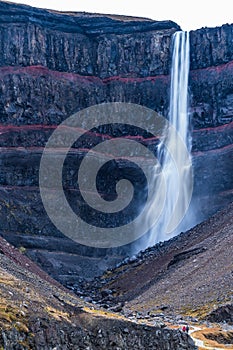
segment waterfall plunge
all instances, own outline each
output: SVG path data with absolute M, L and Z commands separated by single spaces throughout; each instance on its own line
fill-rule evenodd
M 189 65 L 189 32 L 176 32 L 174 35 L 172 64 L 171 77 L 170 99 L 169 114 L 169 119 L 170 123 L 174 126 L 181 137 L 187 148 L 190 153 L 191 147 L 190 125 L 188 111 L 188 87 Z
M 158 223 L 151 231 L 149 241 L 145 242 L 144 248 L 153 245 L 157 242 L 167 240 L 178 234 L 183 230 L 190 228 L 189 219 L 189 215 L 185 215 L 190 203 L 192 188 L 192 168 L 190 152 L 191 152 L 191 145 L 190 124 L 188 112 L 188 87 L 189 65 L 189 32 L 176 32 L 173 37 L 173 48 L 170 93 L 169 122 L 175 129 L 176 138 L 173 131 L 169 130 L 165 136 L 165 140 L 161 141 L 158 147 L 158 153 L 157 157 L 162 168 L 166 186 L 166 196 L 164 201 L 163 212 Z M 160 195 L 157 177 L 158 173 L 158 169 L 154 169 L 155 191 L 155 197 Z M 155 201 L 153 201 L 147 216 L 149 221 L 156 211 Z M 172 149 L 172 152 L 167 151 Z M 185 147 L 186 152 L 183 151 Z

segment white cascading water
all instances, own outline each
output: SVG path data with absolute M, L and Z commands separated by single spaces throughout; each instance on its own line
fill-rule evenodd
M 162 167 L 166 188 L 166 195 L 164 203 L 163 212 L 158 223 L 151 233 L 149 241 L 146 242 L 146 246 L 150 246 L 160 241 L 165 241 L 178 234 L 183 230 L 190 228 L 189 223 L 183 219 L 190 203 L 190 191 L 192 191 L 192 168 L 190 152 L 191 152 L 191 145 L 190 124 L 188 110 L 188 88 L 189 66 L 189 33 L 181 31 L 175 33 L 173 39 L 173 48 L 170 92 L 169 123 L 173 126 L 183 142 L 183 146 L 174 139 L 174 135 L 170 131 L 166 136 L 165 141 L 166 147 L 164 147 L 164 142 L 161 140 L 158 150 L 158 158 L 159 162 Z M 149 215 L 153 215 L 156 209 L 152 203 Z M 173 158 L 168 151 L 168 149 L 172 150 Z M 155 180 L 158 173 L 155 169 Z M 188 153 L 183 152 L 185 146 Z M 155 191 L 155 196 L 160 194 L 159 193 Z
M 169 118 L 169 122 L 173 125 L 185 144 L 189 152 L 191 151 L 191 146 L 190 125 L 188 109 L 188 89 L 189 67 L 189 63 L 190 59 L 189 54 L 189 32 L 175 32 L 173 39 L 173 55 L 172 59 L 171 80 L 170 95 Z

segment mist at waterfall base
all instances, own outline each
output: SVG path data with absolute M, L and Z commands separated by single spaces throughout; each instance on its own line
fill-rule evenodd
M 172 45 L 172 58 L 169 111 L 168 116 L 169 123 L 173 126 L 185 145 L 188 152 L 189 160 L 185 155 L 180 145 L 169 132 L 161 140 L 157 150 L 157 158 L 162 169 L 166 187 L 166 194 L 164 203 L 162 213 L 158 221 L 148 234 L 141 238 L 134 248 L 134 253 L 160 242 L 166 241 L 182 232 L 187 230 L 194 226 L 197 222 L 193 203 L 190 204 L 190 190 L 192 193 L 192 173 L 191 150 L 192 143 L 191 134 L 191 124 L 188 109 L 189 100 L 188 89 L 189 67 L 189 32 L 181 32 L 174 33 Z M 148 190 L 153 190 L 154 194 L 150 209 L 147 214 L 146 220 L 151 221 L 157 209 L 155 205 L 155 199 L 159 194 L 158 169 L 156 165 L 152 170 L 154 175 L 154 188 Z M 173 155 L 175 152 L 175 160 L 171 155 L 167 149 L 173 149 Z M 178 219 L 178 225 L 173 225 L 172 221 L 176 222 Z M 170 229 L 174 226 L 174 229 Z

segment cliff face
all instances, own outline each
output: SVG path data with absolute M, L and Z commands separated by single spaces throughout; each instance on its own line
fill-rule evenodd
M 94 75 L 103 78 L 120 75 L 144 76 L 160 74 L 169 72 L 169 47 L 171 33 L 180 28 L 177 24 L 168 21 L 158 22 L 147 20 L 136 21 L 124 19 L 118 20 L 105 16 L 97 16 L 89 14 L 75 13 L 69 16 L 23 6 L 17 6 L 1 3 L 1 38 L 3 55 L 0 61 L 1 66 L 23 66 L 42 65 L 52 70 L 75 73 L 90 76 Z
M 169 76 L 171 60 L 171 39 L 174 32 L 180 29 L 174 22 L 157 22 L 149 20 L 112 16 L 93 15 L 83 13 L 63 14 L 0 2 L 0 41 L 1 45 L 0 64 L 0 143 L 1 150 L 0 189 L 1 213 L 0 228 L 2 235 L 15 244 L 27 247 L 29 255 L 39 262 L 62 281 L 66 281 L 68 271 L 75 276 L 80 274 L 80 269 L 75 262 L 78 257 L 70 253 L 79 254 L 105 256 L 105 250 L 87 249 L 66 239 L 52 224 L 44 211 L 38 188 L 38 171 L 42 152 L 46 142 L 56 126 L 72 114 L 86 107 L 105 102 L 129 102 L 146 106 L 166 116 L 168 111 L 169 85 Z M 202 29 L 191 33 L 191 67 L 190 78 L 191 114 L 193 125 L 193 159 L 195 176 L 194 197 L 202 211 L 199 215 L 198 219 L 209 215 L 232 199 L 232 149 L 233 107 L 233 26 L 226 25 L 220 28 Z M 95 264 L 94 275 L 109 264 L 105 259 Z M 117 133 L 121 135 L 124 129 L 120 128 Z M 98 133 L 106 133 L 100 128 Z M 64 250 L 68 256 L 64 260 Z M 124 247 L 120 253 L 125 254 Z
M 195 187 L 194 191 L 197 195 L 199 204 L 202 208 L 203 212 L 208 215 L 208 210 L 219 208 L 225 201 L 232 200 L 232 163 L 233 151 L 232 147 L 233 133 L 233 93 L 232 79 L 233 65 L 232 59 L 233 51 L 232 43 L 233 25 L 223 25 L 221 28 L 201 29 L 191 33 L 191 66 L 190 79 L 191 107 L 192 122 L 194 127 L 193 134 L 193 161 L 195 172 Z M 204 205 L 200 204 L 203 200 Z

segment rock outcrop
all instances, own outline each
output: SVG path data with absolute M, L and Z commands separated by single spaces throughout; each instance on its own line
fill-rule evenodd
M 30 331 L 37 336 L 29 336 L 22 331 L 20 332 L 15 328 L 11 330 L 2 330 L 0 337 L 0 345 L 7 349 L 13 349 L 26 350 L 29 346 L 34 349 L 44 350 L 57 349 L 62 349 L 66 350 L 71 348 L 80 349 L 96 349 L 100 348 L 104 350 L 113 349 L 125 350 L 129 349 L 141 350 L 145 349 L 164 350 L 168 349 L 175 350 L 193 350 L 197 349 L 192 340 L 184 333 L 180 331 L 161 330 L 159 329 L 151 331 L 150 327 L 139 327 L 115 320 L 97 320 L 87 331 L 75 325 L 70 325 L 70 323 L 47 320 L 33 319 L 32 317 L 31 322 Z
M 207 317 L 207 320 L 211 322 L 219 322 L 217 323 L 223 322 L 228 323 L 232 325 L 233 323 L 233 305 L 231 304 L 226 304 L 228 305 L 221 306 L 212 311 Z
M 136 324 L 122 316 L 108 312 L 92 306 L 66 290 L 50 277 L 48 276 L 18 251 L 1 239 L 0 240 L 0 325 L 0 349 L 15 350 L 37 349 L 41 350 L 60 349 L 112 349 L 152 349 L 191 350 L 196 348 L 191 338 L 182 331 L 149 325 Z
M 0 191 L 0 230 L 2 235 L 16 245 L 25 247 L 28 254 L 62 282 L 78 278 L 90 263 L 90 259 L 85 263 L 85 257 L 91 256 L 95 259 L 87 271 L 90 276 L 95 275 L 120 259 L 128 253 L 128 247 L 120 248 L 117 252 L 88 248 L 75 244 L 61 234 L 53 225 L 46 214 L 41 201 L 38 184 L 39 165 L 43 149 L 48 139 L 58 124 L 74 113 L 92 105 L 108 102 L 130 102 L 148 107 L 166 116 L 168 112 L 169 98 L 169 76 L 171 60 L 171 42 L 173 33 L 181 28 L 171 21 L 158 22 L 146 19 L 130 18 L 122 16 L 107 16 L 82 13 L 60 13 L 33 8 L 26 6 L 0 2 L 0 41 L 1 45 L 0 66 L 0 143 L 1 150 Z M 194 199 L 199 209 L 197 220 L 201 220 L 232 200 L 233 80 L 232 82 L 233 63 L 232 26 L 225 25 L 220 28 L 202 29 L 190 33 L 191 41 L 191 67 L 190 78 L 191 114 L 193 127 Z M 115 133 L 100 127 L 98 131 L 103 136 L 109 134 L 112 138 L 126 133 L 122 125 Z M 68 177 L 72 174 L 69 168 Z

